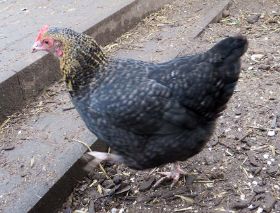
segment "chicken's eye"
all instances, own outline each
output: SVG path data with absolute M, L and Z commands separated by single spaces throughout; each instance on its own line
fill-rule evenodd
M 49 43 L 49 41 L 45 40 L 44 39 L 44 43 L 48 45 Z

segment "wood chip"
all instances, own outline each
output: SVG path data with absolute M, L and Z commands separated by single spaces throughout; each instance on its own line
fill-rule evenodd
M 102 186 L 99 184 L 98 183 L 97 190 L 99 193 L 100 194 L 104 193 L 103 192 Z
M 88 213 L 86 211 L 80 210 L 76 210 L 72 213 Z
M 178 209 L 174 209 L 174 212 L 183 212 L 188 211 L 194 209 L 192 207 L 188 207 L 186 208 Z
M 35 161 L 35 160 L 34 156 L 33 156 L 30 161 L 30 167 L 33 168 Z
M 127 192 L 131 189 L 131 186 L 127 185 L 127 186 L 115 192 L 117 193 L 114 194 L 121 194 Z
M 174 195 L 174 196 L 179 198 L 189 204 L 193 204 L 194 203 L 194 199 L 189 197 L 186 197 L 182 195 Z
M 98 181 L 97 180 L 93 180 L 93 181 L 89 186 L 89 188 L 96 184 Z
M 272 145 L 268 146 L 270 147 L 272 154 L 272 156 L 275 156 L 276 154 L 275 147 Z
M 16 147 L 12 145 L 6 145 L 8 146 L 4 146 L 1 150 L 8 151 L 10 151 L 14 149 Z
M 6 124 L 8 124 L 8 123 L 10 120 L 10 118 L 6 119 L 0 126 L 0 130 L 3 129 Z

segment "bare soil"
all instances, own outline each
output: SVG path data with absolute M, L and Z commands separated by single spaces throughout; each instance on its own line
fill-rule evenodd
M 163 40 L 167 47 L 164 51 L 172 51 L 174 46 L 182 49 L 182 53 L 191 53 L 204 50 L 212 45 L 212 43 L 229 35 L 234 35 L 240 33 L 247 36 L 250 42 L 249 50 L 243 58 L 242 74 L 234 95 L 229 104 L 227 109 L 220 118 L 215 133 L 203 151 L 193 158 L 180 164 L 188 173 L 174 188 L 170 189 L 170 182 L 166 181 L 156 189 L 151 188 L 152 184 L 161 177 L 157 172 L 171 169 L 167 166 L 150 171 L 135 171 L 127 168 L 123 165 L 111 165 L 107 163 L 103 164 L 106 174 L 98 168 L 76 187 L 64 206 L 64 212 L 113 212 L 259 212 L 280 212 L 280 191 L 279 176 L 280 156 L 279 119 L 280 107 L 279 103 L 280 79 L 279 75 L 280 69 L 279 31 L 280 27 L 280 2 L 275 0 L 260 1 L 238 0 L 233 2 L 228 11 L 224 11 L 224 17 L 217 23 L 211 24 L 200 37 L 194 41 L 185 43 L 181 41 L 190 22 L 181 20 L 184 12 L 186 1 L 175 1 L 171 7 L 167 7 L 157 16 L 161 18 L 150 17 L 126 35 L 119 39 L 118 43 L 108 47 L 112 51 L 121 48 L 131 47 L 140 51 L 152 39 Z M 175 37 L 165 40 L 157 30 L 150 35 L 142 37 L 147 34 L 147 24 L 152 23 L 158 26 L 165 25 L 169 21 L 168 31 L 179 32 Z M 152 60 L 157 60 L 156 55 L 163 51 L 158 51 Z

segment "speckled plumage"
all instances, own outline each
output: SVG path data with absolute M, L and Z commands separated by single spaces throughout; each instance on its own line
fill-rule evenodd
M 137 169 L 146 169 L 172 162 L 185 160 L 199 152 L 208 140 L 214 130 L 215 122 L 221 111 L 223 111 L 229 99 L 232 95 L 240 73 L 240 58 L 247 49 L 247 40 L 242 37 L 230 37 L 220 42 L 207 52 L 195 55 L 179 57 L 167 62 L 158 64 L 129 59 L 106 58 L 96 43 L 91 37 L 76 33 L 67 29 L 49 30 L 49 34 L 61 39 L 64 46 L 64 54 L 61 60 L 61 69 L 64 74 L 74 105 L 90 130 L 122 156 L 123 160 L 129 167 Z

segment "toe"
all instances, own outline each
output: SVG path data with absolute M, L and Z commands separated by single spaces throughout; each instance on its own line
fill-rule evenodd
M 157 188 L 163 181 L 167 179 L 167 177 L 163 177 L 159 179 L 153 186 L 153 188 Z
M 158 174 L 160 174 L 164 176 L 166 177 L 164 178 L 172 178 L 172 173 L 170 172 L 158 172 Z
M 174 173 L 172 178 L 173 180 L 171 186 L 171 188 L 173 188 L 177 182 L 178 182 L 180 177 L 180 173 Z

